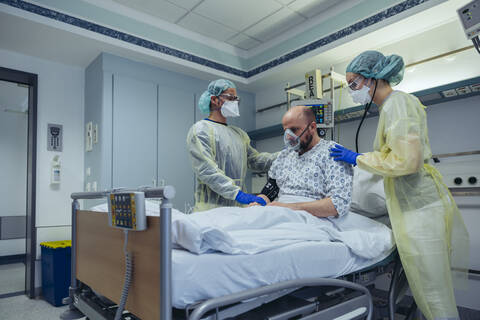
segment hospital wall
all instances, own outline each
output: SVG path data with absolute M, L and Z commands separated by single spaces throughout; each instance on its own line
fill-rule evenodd
M 5 50 L 0 50 L 0 59 L 2 67 L 38 74 L 38 100 L 37 143 L 36 220 L 37 246 L 36 275 L 36 287 L 40 287 L 40 242 L 54 240 L 71 239 L 71 210 L 70 193 L 82 190 L 83 182 L 83 123 L 84 101 L 84 73 L 82 68 L 62 64 Z M 63 152 L 58 152 L 47 151 L 47 123 L 63 124 Z M 51 161 L 55 155 L 59 155 L 61 163 L 61 184 L 54 187 L 50 184 Z

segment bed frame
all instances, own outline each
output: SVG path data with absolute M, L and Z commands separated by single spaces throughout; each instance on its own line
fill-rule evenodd
M 392 319 L 398 302 L 404 294 L 406 282 L 398 258 L 394 258 L 364 270 L 336 279 L 315 278 L 287 281 L 204 301 L 180 311 L 172 309 L 171 216 L 172 202 L 175 192 L 173 187 L 167 186 L 163 188 L 146 188 L 121 191 L 140 191 L 145 193 L 145 198 L 161 198 L 160 217 L 147 217 L 148 229 L 143 231 L 129 233 L 128 251 L 133 252 L 133 277 L 125 309 L 129 311 L 122 316 L 126 319 L 160 320 L 181 319 L 197 320 L 204 319 L 253 319 L 252 314 L 263 319 L 279 320 L 296 319 L 333 319 L 344 315 L 348 319 L 372 319 L 373 313 L 372 296 L 366 287 L 373 283 L 377 274 L 389 272 L 393 274 L 389 294 L 388 316 Z M 113 319 L 121 294 L 125 269 L 125 262 L 122 248 L 123 244 L 123 231 L 108 226 L 108 215 L 104 213 L 80 210 L 79 199 L 105 199 L 111 191 L 72 193 L 72 255 L 71 284 L 68 297 L 64 301 L 70 308 L 61 315 L 61 319 L 77 319 L 86 315 L 88 319 Z M 273 312 L 268 313 L 273 307 Z

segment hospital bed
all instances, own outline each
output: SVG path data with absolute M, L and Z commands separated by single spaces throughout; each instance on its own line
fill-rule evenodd
M 163 188 L 147 188 L 136 190 L 144 193 L 146 198 L 161 198 L 160 217 L 148 216 L 148 229 L 130 234 L 129 249 L 134 255 L 134 272 L 126 306 L 125 319 L 276 319 L 373 319 L 374 311 L 372 296 L 367 287 L 371 287 L 379 274 L 390 274 L 392 278 L 388 298 L 388 317 L 392 319 L 398 304 L 406 289 L 406 281 L 395 251 L 376 261 L 355 266 L 354 271 L 337 275 L 336 279 L 321 277 L 301 277 L 272 284 L 261 285 L 237 292 L 225 292 L 220 295 L 191 303 L 180 303 L 178 292 L 188 287 L 177 280 L 172 272 L 172 254 L 175 262 L 193 265 L 199 270 L 203 267 L 192 255 L 178 249 L 171 249 L 171 223 L 173 187 L 167 186 Z M 72 270 L 69 297 L 63 301 L 69 305 L 69 311 L 62 315 L 63 319 L 73 319 L 78 309 L 89 319 L 113 319 L 122 288 L 125 269 L 122 247 L 123 243 L 122 232 L 108 226 L 108 216 L 104 213 L 80 210 L 79 199 L 106 199 L 111 191 L 72 193 Z M 290 254 L 293 260 L 298 248 L 291 248 L 267 259 L 273 259 Z M 202 269 L 209 269 L 213 275 L 224 271 L 207 264 Z M 263 256 L 259 254 L 248 257 L 254 259 Z M 200 289 L 192 287 L 187 290 L 195 291 Z M 178 258 L 182 256 L 188 257 L 182 261 Z M 178 297 L 172 302 L 172 296 Z M 304 258 L 313 255 L 308 253 Z

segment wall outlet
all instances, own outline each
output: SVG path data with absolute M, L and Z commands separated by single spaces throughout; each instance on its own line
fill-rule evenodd
M 92 183 L 92 191 L 95 192 L 97 191 L 97 182 L 95 181 L 93 182 Z
M 88 152 L 92 151 L 93 147 L 93 124 L 92 122 L 88 122 L 86 126 L 86 135 L 85 150 Z
M 98 124 L 95 124 L 93 127 L 93 143 L 96 144 L 98 143 Z
M 464 95 L 470 93 L 471 93 L 471 91 L 470 87 L 466 86 L 462 87 L 456 88 L 456 92 L 460 95 Z
M 88 192 L 92 191 L 91 190 L 91 183 L 89 182 L 87 182 L 85 187 L 85 191 Z
M 91 167 L 87 167 L 86 170 L 86 175 L 87 177 L 91 176 Z
M 451 90 L 447 90 L 442 92 L 443 96 L 447 98 L 450 97 L 456 96 L 458 95 L 456 91 L 454 90 L 456 89 L 449 89 Z
M 470 85 L 470 88 L 472 92 L 479 92 L 480 90 L 480 83 L 478 83 L 476 84 Z

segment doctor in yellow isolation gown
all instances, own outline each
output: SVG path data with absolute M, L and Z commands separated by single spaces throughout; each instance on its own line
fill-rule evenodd
M 402 81 L 404 68 L 403 59 L 396 55 L 386 56 L 376 51 L 366 51 L 354 58 L 345 70 L 350 93 L 355 103 L 368 104 L 373 101 L 380 109 L 379 121 L 374 144 L 374 151 L 362 154 L 357 153 L 338 145 L 331 149 L 331 155 L 335 160 L 348 162 L 374 174 L 383 176 L 388 210 L 398 250 L 407 279 L 417 305 L 428 320 L 449 319 L 459 319 L 453 289 L 454 285 L 465 285 L 467 272 L 469 265 L 469 237 L 463 220 L 450 192 L 443 182 L 440 173 L 428 163 L 432 155 L 429 143 L 425 108 L 415 96 L 390 88 Z

